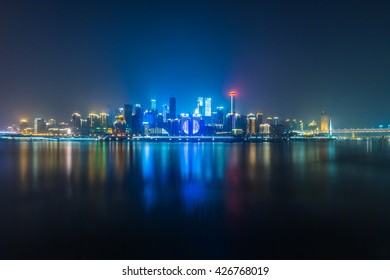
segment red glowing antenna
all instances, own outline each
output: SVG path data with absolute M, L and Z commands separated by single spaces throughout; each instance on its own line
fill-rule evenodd
M 231 101 L 231 110 L 230 110 L 232 121 L 232 129 L 235 129 L 235 96 L 238 94 L 234 91 L 230 91 L 229 94 Z

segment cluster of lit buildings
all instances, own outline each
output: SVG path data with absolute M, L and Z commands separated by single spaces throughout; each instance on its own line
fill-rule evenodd
M 58 135 L 91 136 L 116 135 L 123 136 L 165 136 L 170 135 L 174 136 L 224 135 L 233 135 L 242 136 L 265 135 L 275 137 L 282 137 L 290 134 L 304 131 L 321 132 L 328 132 L 330 128 L 330 118 L 323 110 L 319 127 L 316 122 L 310 122 L 306 128 L 301 120 L 291 119 L 281 120 L 277 117 L 264 117 L 261 111 L 255 114 L 241 115 L 236 112 L 236 92 L 232 91 L 228 94 L 230 98 L 230 108 L 226 109 L 221 106 L 212 108 L 212 99 L 208 97 L 197 97 L 194 113 L 178 113 L 176 106 L 176 97 L 171 97 L 168 104 L 163 104 L 161 112 L 157 108 L 157 100 L 151 99 L 149 108 L 145 108 L 138 104 L 126 104 L 122 107 L 98 114 L 92 113 L 84 117 L 78 113 L 73 113 L 69 122 L 58 122 L 53 119 L 45 120 L 41 118 L 35 118 L 33 124 L 21 119 L 19 125 L 12 127 L 14 131 L 27 135 Z

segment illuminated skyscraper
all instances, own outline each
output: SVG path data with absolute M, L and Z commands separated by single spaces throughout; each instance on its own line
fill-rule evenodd
M 151 101 L 151 111 L 152 111 L 155 110 L 153 111 L 157 110 L 156 99 L 151 99 L 150 103 Z
M 236 110 L 235 98 L 237 94 L 235 91 L 231 91 L 230 93 L 229 91 L 229 95 L 231 100 L 231 108 L 230 113 L 233 114 L 237 111 Z
M 78 134 L 81 133 L 81 115 L 78 113 L 73 113 L 71 119 L 71 127 L 72 131 L 74 134 Z
M 215 123 L 217 124 L 224 125 L 225 122 L 224 107 L 223 107 L 219 106 L 221 107 L 217 107 L 217 112 L 216 119 Z
M 126 128 L 128 132 L 130 132 L 132 128 L 132 114 L 133 108 L 132 110 L 132 105 L 128 104 L 125 104 L 124 107 L 124 116 L 126 124 Z
M 264 124 L 260 124 L 259 129 L 260 127 L 260 134 L 269 134 L 270 132 L 270 124 L 266 123 Z
M 211 98 L 205 98 L 205 112 L 204 116 L 209 117 L 211 117 L 212 113 L 211 104 Z
M 256 118 L 254 114 L 248 114 L 247 116 L 246 129 L 246 133 L 250 135 L 253 135 L 257 133 L 256 128 Z
M 162 113 L 158 113 L 157 118 L 157 127 L 159 128 L 163 128 L 164 125 L 162 124 L 164 124 L 163 115 Z
M 103 128 L 107 128 L 108 126 L 108 120 L 109 116 L 108 114 L 103 112 L 104 113 L 100 113 L 100 126 Z
M 246 118 L 244 117 L 242 118 L 239 114 L 235 113 L 234 115 L 230 113 L 229 112 L 226 116 L 226 120 L 224 128 L 226 132 L 232 132 L 233 129 L 242 129 L 244 132 L 246 129 Z
M 231 120 L 231 129 L 235 129 L 236 127 L 236 111 L 235 98 L 237 93 L 234 91 L 230 91 L 229 94 L 231 101 L 231 108 L 230 112 Z
M 263 113 L 259 112 L 256 115 L 256 133 L 259 134 L 260 132 L 260 125 L 263 124 Z
M 323 112 L 322 110 L 321 116 L 320 131 L 324 133 L 328 133 L 329 131 L 329 117 L 324 110 Z
M 115 117 L 115 119 L 116 119 L 114 123 L 115 134 L 121 136 L 121 135 L 125 135 L 126 131 L 126 123 L 125 119 L 123 115 L 120 115 Z
M 132 129 L 133 134 L 138 135 L 142 133 L 143 114 L 143 112 L 142 108 L 140 104 L 135 104 L 135 113 L 133 117 L 132 118 Z
M 21 121 L 20 119 L 19 127 L 19 131 L 22 133 L 26 132 L 25 131 L 28 127 L 28 121 L 24 119 L 22 119 Z
M 34 133 L 45 133 L 46 131 L 46 124 L 43 118 L 35 118 L 34 123 Z
M 202 115 L 203 117 L 205 114 L 204 98 L 202 97 L 198 97 L 197 102 L 197 106 L 198 114 Z
M 165 103 L 163 106 L 163 114 L 162 112 L 163 118 L 163 122 L 166 123 L 168 118 L 168 107 Z
M 99 119 L 99 115 L 92 113 L 90 114 L 89 115 L 89 127 L 94 129 L 95 128 L 99 127 L 100 123 Z
M 80 130 L 80 134 L 85 135 L 89 134 L 90 133 L 89 122 L 89 117 L 85 118 L 87 119 L 80 119 L 81 128 Z
M 174 97 L 170 97 L 169 104 L 169 106 L 170 114 L 169 114 L 171 119 L 176 119 L 177 116 L 176 111 L 176 99 Z
M 144 113 L 143 118 L 143 123 L 147 123 L 149 128 L 156 128 L 157 124 L 157 119 L 158 115 L 156 110 L 150 111 L 146 110 Z

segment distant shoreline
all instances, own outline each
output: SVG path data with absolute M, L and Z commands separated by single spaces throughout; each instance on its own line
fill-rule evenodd
M 324 142 L 336 140 L 336 137 L 325 137 L 321 136 L 307 137 L 294 137 L 274 138 L 267 136 L 252 136 L 248 137 L 230 136 L 133 136 L 135 137 L 119 136 L 93 137 L 73 136 L 43 136 L 21 135 L 11 135 L 4 135 L 0 136 L 0 140 L 4 141 L 27 142 L 53 141 L 62 142 L 82 142 L 86 141 L 93 142 L 166 142 L 194 142 L 229 143 L 237 143 L 235 142 L 243 143 L 266 142 L 280 142 L 301 141 L 320 142 Z

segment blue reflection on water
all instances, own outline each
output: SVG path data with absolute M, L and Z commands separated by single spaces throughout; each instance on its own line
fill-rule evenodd
M 2 184 L 0 188 L 0 224 L 6 225 L 0 233 L 0 256 L 35 258 L 28 252 L 41 252 L 43 257 L 61 256 L 59 252 L 65 252 L 73 258 L 97 256 L 115 258 L 117 253 L 112 248 L 124 247 L 121 257 L 128 258 L 186 257 L 273 258 L 319 257 L 340 258 L 357 256 L 369 258 L 390 257 L 390 243 L 387 238 L 390 233 L 390 191 L 388 187 L 390 162 L 390 143 L 371 140 L 358 142 L 310 143 L 116 143 L 0 143 Z M 52 244 L 58 244 L 61 250 L 51 249 Z
M 205 187 L 203 184 L 195 182 L 191 182 L 187 181 L 183 186 L 181 192 L 183 201 L 188 212 L 192 213 L 196 210 L 195 208 L 200 206 L 207 201 L 207 192 Z

